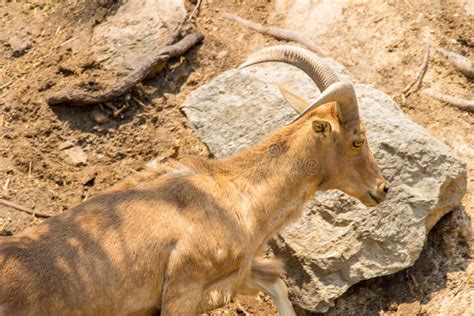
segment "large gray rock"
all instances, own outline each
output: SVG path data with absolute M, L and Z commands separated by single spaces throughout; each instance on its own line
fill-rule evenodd
M 385 177 L 390 181 L 392 189 L 386 202 L 375 208 L 368 208 L 352 198 L 338 191 L 320 192 L 306 209 L 304 218 L 282 232 L 270 244 L 274 253 L 286 261 L 287 271 L 286 282 L 289 286 L 292 302 L 309 311 L 325 312 L 334 300 L 354 284 L 362 280 L 393 273 L 412 265 L 419 256 L 429 231 L 438 220 L 460 202 L 466 187 L 466 167 L 447 146 L 433 138 L 426 130 L 411 121 L 399 108 L 389 96 L 369 85 L 354 84 L 359 99 L 361 116 L 366 123 L 370 145 Z M 307 98 L 314 99 L 319 93 L 315 86 L 305 74 L 290 66 L 280 64 L 228 71 L 189 95 L 183 108 L 199 135 L 217 157 L 229 154 L 259 141 L 262 136 L 271 132 L 295 116 L 278 91 L 277 84 L 283 82 Z M 344 78 L 349 76 L 341 65 L 329 59 L 328 63 Z

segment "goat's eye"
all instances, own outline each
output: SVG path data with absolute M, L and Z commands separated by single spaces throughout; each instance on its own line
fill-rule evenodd
M 360 139 L 360 140 L 353 141 L 353 147 L 357 148 L 361 147 L 364 143 L 364 139 Z

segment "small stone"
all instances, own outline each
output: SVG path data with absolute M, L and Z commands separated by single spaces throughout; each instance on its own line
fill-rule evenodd
M 223 50 L 216 55 L 216 59 L 222 59 L 228 55 L 228 51 L 227 50 Z
M 17 58 L 23 56 L 32 46 L 31 42 L 27 40 L 22 39 L 18 37 L 15 36 L 11 38 L 10 39 L 8 43 L 12 51 L 12 52 L 11 56 Z
M 58 150 L 62 151 L 63 150 L 73 147 L 75 145 L 70 141 L 66 141 L 62 143 L 58 146 Z
M 43 84 L 38 88 L 38 92 L 42 92 L 48 90 L 54 86 L 55 84 L 55 82 L 54 82 L 50 80 L 48 81 Z
M 82 182 L 83 186 L 87 187 L 91 187 L 95 185 L 95 181 L 97 177 L 98 173 L 98 172 L 95 171 L 91 173 L 90 172 L 83 177 Z
M 65 150 L 65 154 L 67 155 L 67 161 L 74 166 L 77 166 L 86 165 L 87 161 L 87 156 L 85 152 L 80 147 L 76 146 Z
M 0 172 L 7 172 L 13 170 L 13 163 L 11 159 L 7 157 L 8 158 L 2 157 L 0 157 Z
M 97 108 L 94 108 L 91 114 L 95 122 L 99 124 L 103 124 L 108 122 L 109 120 L 109 119 L 108 115 L 104 113 L 104 112 Z
M 165 157 L 161 156 L 151 160 L 145 164 L 145 167 L 149 169 L 153 169 L 159 167 L 162 163 L 164 161 Z

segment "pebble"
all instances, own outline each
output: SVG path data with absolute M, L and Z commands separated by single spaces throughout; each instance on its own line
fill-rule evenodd
M 11 37 L 8 43 L 12 51 L 12 52 L 11 56 L 16 58 L 19 57 L 23 56 L 32 46 L 31 42 L 20 38 L 18 37 Z
M 75 145 L 70 141 L 66 141 L 64 142 L 60 144 L 59 143 L 58 150 L 60 150 L 61 151 L 72 147 Z
M 76 146 L 65 150 L 65 152 L 67 157 L 67 161 L 74 166 L 77 166 L 86 165 L 87 161 L 87 157 L 86 153 L 82 150 L 82 148 Z
M 109 120 L 109 119 L 108 115 L 104 113 L 104 112 L 97 108 L 94 108 L 91 114 L 95 122 L 99 124 L 103 124 L 108 122 Z

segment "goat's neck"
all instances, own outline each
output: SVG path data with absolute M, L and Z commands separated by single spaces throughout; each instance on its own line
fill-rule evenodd
M 294 219 L 300 215 L 306 201 L 313 196 L 323 178 L 323 174 L 315 154 L 318 146 L 317 139 L 301 122 L 300 124 L 283 127 L 261 143 L 234 156 L 229 157 L 223 161 L 233 176 L 231 181 L 235 183 L 241 196 L 241 216 L 247 219 L 250 233 L 255 235 L 258 239 L 265 240 Z

